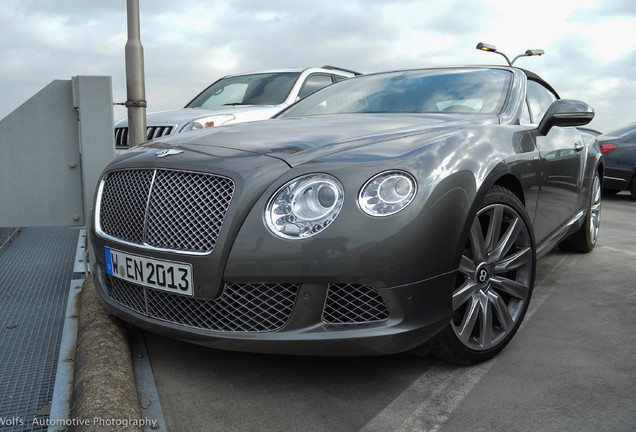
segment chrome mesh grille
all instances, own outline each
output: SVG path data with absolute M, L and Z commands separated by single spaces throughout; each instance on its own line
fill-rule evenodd
M 128 170 L 126 171 L 116 171 L 109 174 L 102 192 L 99 218 L 102 231 L 114 237 L 127 241 L 138 243 L 142 243 L 143 237 L 146 207 L 154 170 Z
M 111 172 L 106 178 L 100 198 L 100 227 L 102 232 L 114 238 L 138 244 L 143 244 L 163 249 L 196 252 L 208 252 L 213 250 L 234 192 L 234 182 L 227 178 L 208 174 L 163 170 L 122 170 Z
M 114 301 L 145 316 L 176 324 L 200 329 L 223 332 L 264 332 L 278 330 L 286 324 L 292 312 L 296 300 L 298 289 L 298 284 L 226 284 L 220 297 L 216 299 L 207 300 L 188 297 L 151 289 L 109 276 L 110 284 L 107 295 Z
M 149 140 L 171 134 L 173 130 L 173 126 L 147 126 L 147 130 L 146 139 Z M 128 127 L 120 127 L 115 129 L 115 141 L 116 147 L 121 148 L 129 148 L 128 135 Z
M 328 291 L 325 306 L 323 312 L 323 322 L 327 324 L 362 324 L 383 321 L 389 319 L 389 312 L 385 302 L 381 295 L 373 288 L 365 285 L 349 284 L 330 284 Z

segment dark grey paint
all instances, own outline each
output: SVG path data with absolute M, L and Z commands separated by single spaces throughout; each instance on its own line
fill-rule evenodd
M 451 312 L 451 295 L 465 238 L 485 192 L 496 183 L 511 189 L 523 202 L 534 225 L 537 250 L 544 253 L 562 237 L 579 228 L 588 205 L 591 178 L 602 169 L 598 143 L 571 126 L 589 121 L 591 110 L 586 104 L 556 102 L 542 122 L 548 135 L 542 134 L 537 127 L 517 124 L 525 94 L 525 75 L 513 67 L 514 80 L 501 116 L 461 114 L 345 114 L 270 120 L 173 136 L 161 142 L 151 142 L 132 150 L 106 169 L 159 167 L 216 173 L 233 178 L 238 186 L 215 250 L 207 256 L 187 258 L 194 265 L 195 297 L 212 298 L 218 295 L 222 282 L 301 282 L 299 300 L 288 326 L 278 332 L 253 334 L 204 332 L 148 319 L 118 306 L 104 295 L 104 246 L 113 247 L 132 253 L 136 249 L 107 241 L 91 232 L 97 259 L 97 288 L 109 309 L 137 325 L 184 339 L 216 347 L 252 351 L 324 354 L 366 354 L 405 351 L 425 342 L 447 325 Z M 309 239 L 287 240 L 272 235 L 264 225 L 263 214 L 268 198 L 282 185 L 301 174 L 326 172 L 341 180 L 345 190 L 344 209 L 329 228 Z M 334 331 L 321 324 L 320 312 L 329 282 L 369 284 L 381 292 L 391 310 L 391 320 L 382 323 Z M 365 215 L 357 206 L 357 196 L 362 185 L 375 174 L 388 169 L 401 169 L 410 172 L 418 181 L 418 192 L 413 202 L 400 213 L 382 219 Z M 158 149 L 175 147 L 185 152 L 161 160 L 153 155 Z M 159 252 L 150 254 L 161 259 L 184 261 L 183 254 Z M 563 151 L 565 156 L 550 157 Z

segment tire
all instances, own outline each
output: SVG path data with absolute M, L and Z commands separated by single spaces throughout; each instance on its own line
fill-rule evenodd
M 439 334 L 432 352 L 436 356 L 453 364 L 468 365 L 483 362 L 495 356 L 508 344 L 518 329 L 526 312 L 533 290 L 536 266 L 536 248 L 532 228 L 525 207 L 512 192 L 499 186 L 494 186 L 487 193 L 473 221 L 462 255 L 456 284 L 452 297 L 453 315 L 448 327 Z
M 573 234 L 568 237 L 559 244 L 559 247 L 564 250 L 583 253 L 591 252 L 595 247 L 598 237 L 600 225 L 601 207 L 601 200 L 602 192 L 600 178 L 597 173 L 592 182 L 592 187 L 587 211 L 583 225 Z

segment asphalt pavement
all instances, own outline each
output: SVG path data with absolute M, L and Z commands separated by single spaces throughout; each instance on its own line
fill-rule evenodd
M 430 357 L 423 358 L 408 354 L 361 358 L 335 358 L 264 355 L 218 351 L 146 333 L 145 340 L 165 420 L 170 431 L 435 431 L 443 432 L 491 431 L 591 431 L 633 432 L 636 428 L 636 260 L 636 203 L 628 194 L 604 198 L 601 233 L 596 249 L 591 254 L 573 254 L 555 250 L 539 261 L 534 296 L 522 327 L 510 345 L 495 360 L 472 367 L 455 367 Z

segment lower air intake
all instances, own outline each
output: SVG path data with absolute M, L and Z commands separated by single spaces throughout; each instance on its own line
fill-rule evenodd
M 221 332 L 265 332 L 279 330 L 286 324 L 290 317 L 295 303 L 298 291 L 298 284 L 225 284 L 220 298 L 210 300 L 194 298 L 151 289 L 109 276 L 110 282 L 109 297 L 114 301 L 145 316 L 188 327 Z
M 327 324 L 364 324 L 384 321 L 389 318 L 389 312 L 385 302 L 381 295 L 373 288 L 365 285 L 349 284 L 330 284 L 325 305 L 323 312 L 323 322 Z

